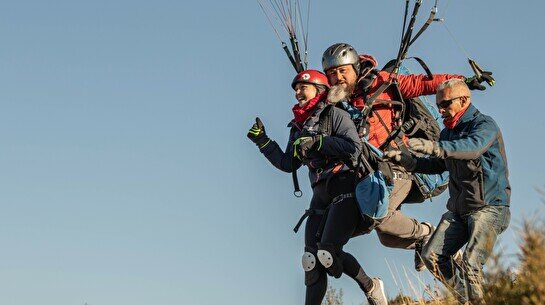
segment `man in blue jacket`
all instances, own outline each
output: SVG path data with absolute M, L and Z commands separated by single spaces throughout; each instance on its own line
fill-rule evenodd
M 508 226 L 510 219 L 510 196 L 511 190 L 508 179 L 507 163 L 502 135 L 498 126 L 492 118 L 481 113 L 472 105 L 470 91 L 463 81 L 456 79 L 450 79 L 439 85 L 436 97 L 437 106 L 444 120 L 446 128 L 442 131 L 438 142 L 421 139 L 410 139 L 408 143 L 413 151 L 427 154 L 430 158 L 415 158 L 400 151 L 388 151 L 385 157 L 402 165 L 410 171 L 425 173 L 438 173 L 448 170 L 450 175 L 449 188 L 448 210 L 443 216 L 435 232 L 423 249 L 422 256 L 429 270 L 449 287 L 455 288 L 458 299 L 463 303 L 469 301 L 473 304 L 479 304 L 483 300 L 482 281 L 482 268 L 489 256 L 498 237 Z M 466 244 L 460 268 L 461 272 L 457 272 L 451 257 Z

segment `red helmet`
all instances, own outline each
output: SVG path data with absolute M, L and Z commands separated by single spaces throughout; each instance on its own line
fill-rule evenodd
M 297 83 L 307 83 L 315 85 L 322 85 L 328 88 L 330 87 L 328 80 L 326 75 L 319 71 L 315 70 L 306 70 L 297 74 L 293 80 L 291 85 L 294 90 Z

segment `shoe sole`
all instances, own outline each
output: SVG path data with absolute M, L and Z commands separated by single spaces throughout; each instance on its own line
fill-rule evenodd
M 380 279 L 378 279 L 378 280 L 380 284 L 380 290 L 383 297 L 383 299 L 387 301 L 387 299 L 385 293 L 383 281 Z
M 420 254 L 418 254 L 419 257 L 422 264 L 423 265 L 415 266 L 415 270 L 418 272 L 421 272 L 427 269 L 427 267 L 424 262 Z
M 427 267 L 423 261 L 423 260 L 420 254 L 419 253 L 419 257 L 422 262 L 422 266 L 415 266 L 415 269 L 418 273 L 427 269 Z M 430 229 L 430 231 L 428 241 L 429 243 L 429 240 L 435 231 L 436 229 L 436 227 L 427 222 L 423 223 L 423 224 L 427 225 Z M 421 246 L 423 247 L 425 244 Z

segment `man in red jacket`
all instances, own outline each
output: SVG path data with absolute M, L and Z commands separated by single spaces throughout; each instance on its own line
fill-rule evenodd
M 344 43 L 338 43 L 331 46 L 324 52 L 322 60 L 323 69 L 332 87 L 328 98 L 332 103 L 344 101 L 361 111 L 365 105 L 365 101 L 375 93 L 392 75 L 397 78 L 399 93 L 394 86 L 390 86 L 379 94 L 371 106 L 372 111 L 363 125 L 367 124 L 367 139 L 368 143 L 378 148 L 386 141 L 392 129 L 400 123 L 399 114 L 394 108 L 392 101 L 399 100 L 398 93 L 406 100 L 424 95 L 435 94 L 437 86 L 445 80 L 453 78 L 464 79 L 469 85 L 482 90 L 480 84 L 475 78 L 467 79 L 462 75 L 442 74 L 435 74 L 431 80 L 425 75 L 393 75 L 389 72 L 376 69 L 377 63 L 373 56 L 367 55 L 359 55 L 351 45 Z M 385 217 L 379 220 L 376 229 L 379 239 L 383 245 L 394 248 L 415 249 L 415 268 L 420 271 L 426 268 L 420 257 L 421 248 L 429 239 L 435 227 L 428 223 L 422 223 L 401 213 L 399 209 L 402 202 L 410 191 L 413 181 L 405 175 L 394 175 L 394 185 L 389 202 L 388 213 Z

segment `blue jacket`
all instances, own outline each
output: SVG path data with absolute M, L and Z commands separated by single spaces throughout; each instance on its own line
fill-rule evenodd
M 443 129 L 438 143 L 441 150 L 441 156 L 437 158 L 417 158 L 417 163 L 415 171 L 425 173 L 438 173 L 448 170 L 450 175 L 449 184 L 449 191 L 450 197 L 447 204 L 447 209 L 461 216 L 470 213 L 486 205 L 509 206 L 511 189 L 508 179 L 508 169 L 503 139 L 500 129 L 492 118 L 481 113 L 471 104 L 453 129 Z
M 331 134 L 324 135 L 322 146 L 318 152 L 313 152 L 310 157 L 302 162 L 294 156 L 293 144 L 296 139 L 302 136 L 310 136 L 319 134 L 321 129 L 319 125 L 320 119 L 320 115 L 325 108 L 325 103 L 322 101 L 317 105 L 314 113 L 306 120 L 302 126 L 294 122 L 288 124 L 291 129 L 289 139 L 285 153 L 274 140 L 260 150 L 264 155 L 274 166 L 283 171 L 290 172 L 297 169 L 303 164 L 309 168 L 309 176 L 312 186 L 326 179 L 333 174 L 348 170 L 355 165 L 362 148 L 362 143 L 358 135 L 356 127 L 351 119 L 350 115 L 344 110 L 337 107 L 331 106 Z M 339 168 L 332 170 L 340 163 L 344 164 Z

